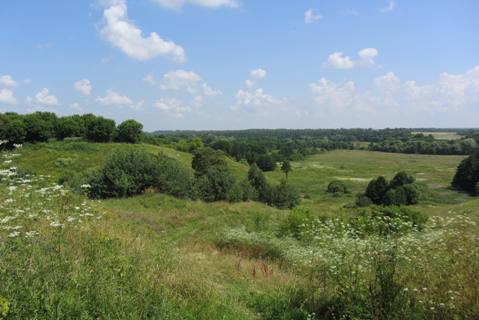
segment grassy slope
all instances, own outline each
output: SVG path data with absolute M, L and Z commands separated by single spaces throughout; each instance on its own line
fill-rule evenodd
M 223 305 L 236 306 L 238 314 L 244 314 L 246 318 L 253 318 L 250 302 L 251 295 L 281 289 L 283 285 L 299 281 L 296 275 L 273 261 L 245 256 L 237 252 L 220 251 L 214 244 L 225 229 L 244 225 L 247 229 L 266 228 L 277 223 L 288 212 L 271 208 L 258 203 L 241 203 L 237 204 L 219 203 L 207 204 L 197 201 L 186 201 L 159 194 L 147 194 L 127 199 L 115 199 L 97 202 L 96 205 L 109 213 L 114 224 L 110 227 L 118 234 L 136 235 L 142 241 L 170 248 L 176 255 L 179 262 L 172 274 L 179 286 L 182 280 L 192 282 L 194 286 L 205 287 L 214 292 Z M 416 176 L 418 180 L 429 188 L 435 199 L 442 197 L 451 203 L 438 204 L 430 201 L 418 206 L 431 214 L 449 214 L 450 210 L 471 210 L 479 206 L 479 199 L 474 199 L 447 189 L 448 184 L 461 157 L 390 154 L 364 151 L 334 151 L 309 157 L 303 161 L 293 163 L 294 170 L 290 176 L 290 182 L 310 198 L 303 201 L 306 206 L 312 208 L 315 212 L 334 213 L 343 205 L 353 201 L 355 193 L 363 190 L 370 178 L 381 175 L 391 178 L 394 173 L 400 170 L 407 170 Z M 100 166 L 107 154 L 116 148 L 133 147 L 116 144 L 93 144 L 77 142 L 56 142 L 31 146 L 25 146 L 17 160 L 17 165 L 40 174 L 49 174 L 55 179 L 66 173 L 82 171 Z M 332 197 L 324 191 L 329 181 L 339 178 L 348 182 L 354 192 L 349 196 L 338 198 Z M 191 155 L 167 148 L 148 145 L 134 146 L 154 153 L 162 151 L 189 166 Z M 227 160 L 238 177 L 244 177 L 247 170 L 246 166 Z M 283 176 L 279 169 L 266 175 L 270 180 L 279 181 Z M 261 272 L 266 264 L 269 272 Z M 64 161 L 59 158 L 72 160 Z
M 108 155 L 118 149 L 127 148 L 138 148 L 155 154 L 161 152 L 179 161 L 187 167 L 191 166 L 192 155 L 188 153 L 178 151 L 170 148 L 159 146 L 145 144 L 137 145 L 128 145 L 117 143 L 107 143 L 101 144 L 76 141 L 65 141 L 63 142 L 57 142 L 41 143 L 33 145 L 29 144 L 22 149 L 22 155 L 17 162 L 20 167 L 37 174 L 50 175 L 55 179 L 67 174 L 77 173 L 98 168 L 102 165 Z M 228 164 L 235 174 L 240 178 L 245 178 L 248 168 L 240 163 L 227 159 Z

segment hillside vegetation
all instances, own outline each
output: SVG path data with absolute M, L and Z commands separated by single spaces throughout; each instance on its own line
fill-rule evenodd
M 292 161 L 288 181 L 300 191 L 302 205 L 292 210 L 279 210 L 257 202 L 206 202 L 177 198 L 151 191 L 138 196 L 120 199 L 92 200 L 56 184 L 67 176 L 80 174 L 100 168 L 110 154 L 126 149 L 142 150 L 154 154 L 163 153 L 190 167 L 193 155 L 166 147 L 144 144 L 94 143 L 71 141 L 41 143 L 2 153 L 0 189 L 0 253 L 3 258 L 0 263 L 0 318 L 21 319 L 33 316 L 39 319 L 155 318 L 170 319 L 400 319 L 409 318 L 428 319 L 473 318 L 479 315 L 477 271 L 479 263 L 477 198 L 451 190 L 449 186 L 462 156 L 433 156 L 393 154 L 365 151 L 335 151 L 318 154 L 299 161 Z M 395 207 L 358 208 L 353 205 L 357 193 L 363 192 L 371 179 L 380 175 L 391 179 L 395 173 L 405 169 L 415 176 L 422 195 L 421 201 L 410 209 Z M 249 167 L 226 157 L 227 164 L 238 178 L 245 178 Z M 350 191 L 338 196 L 327 192 L 330 181 L 342 181 Z M 276 184 L 285 174 L 278 168 L 266 174 L 268 181 Z

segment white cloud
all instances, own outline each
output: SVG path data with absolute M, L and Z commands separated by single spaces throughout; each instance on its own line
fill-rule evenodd
M 376 48 L 365 48 L 358 51 L 358 60 L 354 60 L 350 57 L 346 55 L 342 52 L 335 52 L 329 55 L 327 61 L 325 65 L 332 68 L 345 70 L 348 69 L 352 69 L 356 67 L 368 67 L 376 65 L 374 59 L 378 56 L 379 52 Z
M 17 101 L 13 91 L 9 89 L 0 89 L 0 104 L 5 104 L 12 105 L 16 104 Z
M 106 91 L 105 96 L 101 97 L 100 96 L 95 99 L 95 101 L 103 105 L 107 106 L 128 107 L 133 110 L 137 111 L 142 109 L 144 102 L 143 100 L 135 103 L 130 97 L 121 94 L 111 89 Z
M 92 88 L 91 82 L 87 79 L 83 79 L 74 83 L 74 89 L 80 93 L 85 96 L 89 96 L 91 94 Z
M 195 104 L 200 105 L 203 101 L 205 97 L 211 97 L 221 95 L 221 91 L 213 88 L 206 83 L 199 74 L 191 71 L 179 70 L 175 70 L 164 74 L 161 81 L 155 79 L 153 75 L 148 75 L 142 80 L 153 85 L 159 85 L 160 89 L 167 91 L 175 91 L 179 93 L 186 93 L 195 96 Z
M 215 96 L 223 94 L 221 92 L 221 91 L 214 89 L 210 87 L 205 83 L 203 83 L 202 86 L 203 91 L 203 95 L 208 96 Z
M 171 115 L 176 118 L 180 118 L 184 117 L 185 114 L 190 112 L 194 110 L 191 107 L 185 106 L 178 100 L 174 98 L 161 98 L 155 102 L 154 106 L 158 109 L 166 113 Z
M 259 68 L 251 71 L 250 74 L 251 78 L 257 80 L 265 78 L 267 75 L 267 71 L 261 68 Z
M 105 24 L 101 30 L 101 36 L 112 45 L 122 50 L 127 56 L 141 61 L 151 59 L 160 56 L 167 56 L 177 62 L 182 63 L 186 61 L 184 49 L 180 46 L 176 45 L 174 42 L 162 39 L 156 32 L 152 32 L 145 38 L 141 29 L 128 19 L 126 0 L 113 0 L 108 2 L 109 6 L 105 8 L 103 15 Z
M 163 7 L 171 9 L 175 9 L 177 10 L 181 8 L 185 5 L 188 4 L 200 6 L 210 8 L 217 8 L 221 7 L 238 8 L 239 6 L 239 2 L 235 0 L 151 0 L 155 3 Z
M 374 58 L 375 59 L 378 55 L 379 53 L 377 49 L 373 48 L 364 48 L 358 52 L 358 55 L 360 59 L 358 63 L 365 66 L 370 66 L 375 64 Z
M 448 112 L 475 105 L 479 102 L 479 64 L 464 73 L 456 74 L 442 73 L 435 82 L 428 84 L 418 84 L 415 80 L 401 81 L 392 71 L 374 79 L 375 95 L 368 91 L 360 92 L 352 81 L 348 81 L 342 84 L 338 84 L 332 81 L 322 78 L 318 82 L 310 84 L 314 100 L 319 106 L 331 108 L 337 110 L 352 109 L 350 110 L 386 111 L 390 108 L 402 107 L 402 112 L 415 112 L 419 111 L 436 112 Z
M 9 87 L 13 87 L 17 86 L 17 82 L 9 75 L 2 75 L 4 76 L 0 76 L 0 85 L 2 86 Z
M 322 19 L 323 18 L 321 14 L 319 14 L 315 13 L 313 9 L 309 8 L 311 9 L 306 10 L 304 14 L 304 22 L 307 24 L 313 23 L 318 21 Z
M 262 88 L 258 88 L 257 90 L 251 91 L 241 89 L 237 92 L 236 97 L 238 107 L 239 106 L 263 106 L 280 103 L 281 101 L 266 93 L 264 91 Z
M 396 2 L 394 0 L 390 0 L 392 1 L 389 1 L 388 6 L 379 9 L 380 12 L 385 13 L 390 12 L 394 10 L 396 6 Z
M 35 104 L 41 107 L 50 107 L 55 106 L 59 104 L 58 100 L 54 95 L 50 95 L 49 90 L 50 89 L 44 88 L 42 90 L 35 95 Z
M 201 76 L 200 76 L 194 72 L 190 71 L 180 70 L 172 71 L 164 74 L 162 84 L 161 82 L 160 88 L 163 90 L 179 90 L 185 88 L 191 90 L 198 85 L 201 80 Z
M 354 63 L 349 56 L 345 56 L 342 52 L 337 52 L 330 54 L 328 57 L 327 65 L 333 68 L 340 69 L 350 69 L 354 68 Z

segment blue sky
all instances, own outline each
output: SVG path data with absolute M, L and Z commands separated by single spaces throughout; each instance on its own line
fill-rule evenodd
M 250 0 L 46 0 L 2 1 L 0 10 L 0 111 L 30 112 L 34 110 L 49 110 L 62 115 L 91 112 L 121 121 L 132 117 L 142 122 L 147 130 L 168 129 L 312 128 L 361 127 L 479 127 L 479 2 L 475 0 L 453 1 L 438 0 L 432 1 L 379 0 L 375 1 Z

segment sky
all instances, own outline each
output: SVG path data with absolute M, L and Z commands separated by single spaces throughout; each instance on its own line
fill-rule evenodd
M 61 115 L 94 113 L 120 121 L 133 118 L 143 123 L 146 130 L 196 129 L 296 128 L 479 127 L 479 0 L 370 0 L 127 0 L 5 0 L 0 2 L 0 112 L 12 111 L 20 113 L 51 111 Z

